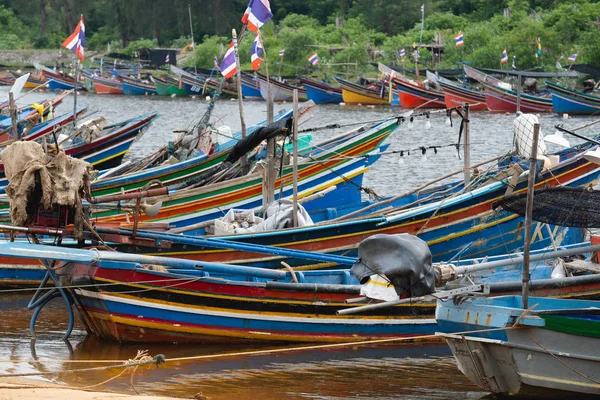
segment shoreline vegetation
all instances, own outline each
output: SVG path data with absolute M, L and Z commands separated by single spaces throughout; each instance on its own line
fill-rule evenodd
M 460 62 L 469 62 L 473 67 L 510 69 L 513 62 L 518 70 L 555 71 L 557 62 L 568 68 L 568 56 L 577 54 L 577 63 L 600 65 L 600 3 L 592 0 L 565 1 L 559 0 L 470 0 L 404 1 L 394 4 L 378 0 L 308 0 L 305 4 L 284 0 L 272 0 L 271 7 L 275 17 L 262 28 L 262 38 L 271 70 L 282 75 L 361 76 L 377 74 L 375 62 L 414 68 L 413 49 L 419 49 L 420 68 L 450 69 L 460 67 Z M 147 2 L 140 0 L 122 2 L 115 0 L 43 0 L 35 5 L 17 0 L 5 0 L 0 7 L 0 24 L 5 27 L 0 34 L 0 50 L 50 49 L 64 58 L 72 56 L 60 48 L 60 43 L 78 20 L 79 13 L 86 15 L 86 63 L 92 54 L 123 53 L 135 59 L 136 51 L 144 47 L 184 48 L 192 42 L 189 33 L 188 1 L 174 0 Z M 237 0 L 226 5 L 216 0 L 189 0 L 197 45 L 178 61 L 181 66 L 212 68 L 215 55 L 220 59 L 229 42 L 230 28 L 239 28 L 242 6 Z M 246 34 L 240 45 L 242 69 L 250 69 L 250 49 L 254 35 Z M 433 64 L 432 47 L 419 47 L 419 43 L 444 46 L 438 63 Z M 321 62 L 313 67 L 306 58 L 316 51 Z M 453 37 L 461 31 L 464 36 L 464 46 L 457 47 Z M 501 65 L 500 61 L 504 47 L 508 54 L 509 62 Z M 423 32 L 421 32 L 421 4 L 424 4 Z M 405 49 L 406 57 L 400 57 L 400 49 Z M 284 58 L 277 54 L 285 48 Z

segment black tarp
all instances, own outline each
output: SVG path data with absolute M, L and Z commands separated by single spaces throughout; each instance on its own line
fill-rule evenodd
M 571 65 L 570 69 L 581 73 L 594 76 L 596 78 L 600 77 L 600 69 L 591 65 L 587 64 L 575 64 Z
M 546 72 L 524 71 L 504 70 L 481 68 L 477 68 L 481 71 L 485 72 L 489 74 L 495 74 L 516 76 L 520 75 L 525 78 L 534 78 L 538 79 L 549 78 L 560 78 L 558 77 L 574 78 L 578 77 L 578 73 L 574 71 L 558 72 Z
M 139 59 L 143 66 L 159 67 L 166 64 L 176 65 L 176 61 L 177 49 L 154 48 L 156 49 L 143 48 L 138 50 Z M 167 59 L 167 54 L 168 56 L 168 62 Z

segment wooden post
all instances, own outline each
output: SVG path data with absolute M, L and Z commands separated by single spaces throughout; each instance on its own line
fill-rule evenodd
M 469 117 L 469 104 L 465 102 L 463 106 L 464 110 L 465 119 L 464 130 L 464 168 L 463 166 L 464 174 L 464 187 L 466 188 L 469 183 L 470 179 L 470 134 L 469 130 L 470 126 Z
M 192 50 L 194 53 L 194 70 L 197 75 L 197 63 L 194 38 L 191 10 L 191 5 L 192 4 L 188 3 L 188 10 L 189 18 L 190 30 L 192 41 Z
M 274 200 L 276 174 L 274 153 L 275 149 L 275 137 L 267 140 L 267 163 L 268 167 L 267 174 L 267 204 L 271 204 Z M 274 104 L 271 84 L 269 82 L 267 93 L 267 121 L 270 125 L 274 120 Z
M 20 134 L 18 130 L 18 114 L 17 107 L 15 102 L 14 95 L 12 91 L 9 91 L 9 110 L 11 118 L 12 129 L 12 133 L 14 138 L 20 139 Z
M 520 71 L 517 75 L 518 80 L 517 85 L 517 112 L 520 112 L 521 98 L 522 86 L 521 79 L 521 75 Z
M 236 30 L 232 28 L 232 35 L 234 46 L 234 52 L 236 64 L 237 74 L 236 72 L 237 78 L 238 104 L 239 106 L 240 118 L 242 138 L 246 138 L 246 128 L 243 111 L 243 99 L 241 81 L 241 70 L 239 57 L 238 52 L 238 43 Z
M 538 122 L 534 126 L 532 150 L 531 151 L 528 181 L 527 198 L 525 220 L 525 238 L 523 256 L 522 283 L 522 308 L 527 310 L 528 304 L 530 274 L 529 270 L 531 238 L 532 222 L 532 216 L 535 184 L 537 161 L 537 150 L 540 126 Z
M 298 139 L 297 135 L 298 127 L 298 90 L 294 88 L 293 93 L 293 226 L 296 227 L 298 226 L 298 195 L 297 191 L 298 175 Z

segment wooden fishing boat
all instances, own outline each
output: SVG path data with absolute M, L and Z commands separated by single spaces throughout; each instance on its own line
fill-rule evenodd
M 41 64 L 33 63 L 37 70 L 41 71 L 44 77 L 48 82 L 48 86 L 51 91 L 64 90 L 73 90 L 75 87 L 75 81 L 74 77 L 71 77 L 41 65 Z M 77 84 L 77 90 L 86 90 L 84 82 L 83 81 Z
M 156 89 L 154 84 L 122 76 L 122 83 L 123 93 L 127 95 L 157 95 Z
M 522 93 L 520 95 L 515 91 L 498 87 L 493 85 L 483 84 L 485 90 L 486 102 L 488 109 L 494 112 L 509 112 L 513 113 L 517 111 L 518 99 L 520 96 L 520 111 L 527 113 L 549 112 L 553 112 L 552 99 L 548 98 L 530 95 Z
M 304 88 L 295 86 L 279 80 L 274 77 L 270 77 L 269 81 L 272 86 L 271 93 L 273 100 L 277 102 L 286 101 L 292 101 L 293 97 L 293 90 L 298 89 L 298 97 L 299 101 L 307 101 L 306 91 Z M 267 79 L 264 75 L 257 73 L 256 76 L 259 83 L 260 92 L 263 99 L 267 99 Z
M 392 69 L 379 62 L 378 67 L 380 72 L 384 73 L 386 77 L 391 83 L 398 95 L 400 105 L 405 108 L 416 108 L 420 107 L 433 108 L 445 108 L 443 93 L 429 86 L 429 83 L 416 81 Z
M 596 114 L 600 109 L 600 97 L 596 96 L 592 94 L 570 89 L 554 83 L 546 81 L 545 83 L 552 96 L 552 103 L 555 111 L 560 114 L 564 113 L 573 114 Z
M 14 82 L 16 79 L 14 75 L 11 71 L 1 71 L 0 74 L 0 85 L 6 86 L 10 86 L 14 84 Z
M 121 164 L 123 158 L 127 153 L 136 138 L 146 130 L 158 114 L 153 112 L 117 123 L 105 126 L 99 134 L 93 138 L 89 137 L 84 140 L 74 139 L 71 144 L 60 146 L 65 153 L 73 157 L 82 159 L 93 165 L 95 169 L 102 170 L 115 167 Z M 4 173 L 4 165 L 0 162 L 0 193 L 4 193 L 5 187 L 8 183 Z M 69 118 L 63 118 L 58 119 L 68 124 Z M 36 133 L 33 137 L 39 137 Z M 26 140 L 32 140 L 28 136 Z
M 37 70 L 30 73 L 30 75 L 24 85 L 23 88 L 27 89 L 42 88 L 46 86 L 47 81 L 42 72 L 42 71 Z M 15 74 L 16 77 L 19 77 L 25 74 L 25 72 L 20 74 L 16 73 Z
M 243 72 L 241 73 L 242 89 L 242 93 L 245 99 L 263 99 L 260 92 L 260 88 L 259 83 L 256 77 L 247 73 Z
M 468 333 L 442 335 L 448 343 L 457 360 L 459 369 L 475 384 L 487 391 L 500 394 L 523 397 L 564 398 L 573 396 L 600 395 L 600 359 L 595 351 L 600 344 L 600 327 L 599 300 L 593 301 L 531 297 L 528 302 L 535 308 L 524 310 L 521 296 L 507 296 L 485 299 L 477 299 L 458 305 L 451 302 L 439 302 L 436 317 L 442 332 L 464 332 Z
M 186 96 L 187 94 L 186 89 L 184 88 L 182 79 L 178 79 L 170 75 L 166 74 L 163 76 L 168 86 L 167 91 L 169 95 L 182 96 Z
M 92 76 L 91 80 L 95 91 L 98 94 L 124 94 L 122 84 L 119 80 L 115 79 L 111 79 L 98 76 Z
M 339 103 L 343 102 L 342 89 L 331 86 L 323 82 L 318 82 L 310 79 L 304 78 L 300 78 L 300 80 L 304 86 L 306 90 L 306 94 L 308 99 L 313 101 L 317 104 L 322 103 Z
M 103 338 L 125 342 L 183 342 L 194 343 L 257 341 L 322 342 L 344 342 L 399 337 L 415 337 L 432 334 L 439 329 L 434 316 L 435 302 L 408 298 L 391 307 L 361 311 L 362 303 L 356 301 L 363 293 L 356 277 L 348 270 L 292 272 L 169 258 L 161 258 L 94 250 L 67 249 L 33 244 L 1 243 L 0 250 L 1 257 L 25 257 L 34 253 L 40 259 L 58 261 L 49 272 L 73 296 L 87 330 Z M 600 274 L 585 278 L 586 285 L 581 283 L 583 277 L 569 277 L 552 285 L 554 291 L 569 288 L 573 296 L 588 296 L 600 287 Z M 501 285 L 490 284 L 493 294 L 511 293 Z M 344 315 L 341 310 L 356 309 L 354 315 Z M 580 248 L 571 249 L 575 254 Z
M 165 79 L 162 77 L 151 76 L 150 79 L 154 82 L 156 89 L 158 95 L 163 96 L 167 96 L 169 95 L 168 90 L 169 86 Z
M 466 85 L 459 85 L 450 80 L 427 71 L 427 76 L 430 81 L 434 81 L 443 89 L 444 97 L 444 101 L 447 108 L 451 108 L 460 106 L 466 103 L 470 105 L 469 109 L 473 111 L 482 111 L 487 110 L 487 106 L 485 96 L 483 92 L 466 87 Z
M 343 100 L 346 104 L 360 104 L 383 105 L 389 105 L 389 92 L 385 86 L 382 87 L 382 83 L 375 84 L 371 87 L 368 87 L 353 83 L 338 77 L 334 77 L 341 87 Z

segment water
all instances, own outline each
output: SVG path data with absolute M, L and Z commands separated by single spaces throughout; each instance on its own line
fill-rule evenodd
M 447 347 L 442 344 L 413 344 L 407 345 L 356 346 L 327 350 L 307 350 L 266 355 L 244 355 L 167 364 L 158 368 L 139 368 L 135 376 L 135 389 L 145 394 L 192 396 L 200 392 L 212 399 L 258 398 L 263 399 L 474 399 L 486 396 L 458 371 Z M 149 351 L 151 355 L 162 353 L 168 358 L 206 354 L 219 354 L 277 347 L 255 346 L 120 345 L 88 336 L 79 324 L 67 343 L 60 340 L 67 318 L 63 305 L 56 299 L 39 318 L 38 331 L 43 333 L 37 341 L 31 342 L 28 328 L 31 315 L 25 307 L 32 293 L 0 293 L 0 315 L 3 321 L 0 331 L 0 374 L 39 372 L 57 372 L 97 365 L 93 364 L 44 363 L 18 362 L 37 358 L 47 360 L 123 360 L 133 358 L 139 349 Z M 184 129 L 203 113 L 207 105 L 206 100 L 196 99 L 83 95 L 77 101 L 104 115 L 110 123 L 152 110 L 158 110 L 161 116 L 132 148 L 127 158 L 138 159 L 149 155 L 177 136 L 172 130 Z M 398 194 L 436 177 L 461 168 L 463 161 L 458 159 L 454 147 L 439 148 L 437 155 L 429 149 L 424 159 L 419 150 L 400 158 L 398 154 L 385 156 L 371 168 L 363 184 L 382 196 Z M 472 163 L 478 162 L 509 151 L 511 147 L 513 115 L 473 113 L 471 117 Z M 444 114 L 431 115 L 432 129 L 424 130 L 425 118 L 415 120 L 413 129 L 403 126 L 392 135 L 390 150 L 403 150 L 457 143 L 460 119 L 454 114 L 454 127 L 446 126 Z M 337 105 L 318 106 L 305 121 L 301 127 L 312 127 L 335 123 L 343 124 L 387 118 L 403 111 L 397 108 L 342 107 Z M 115 371 L 98 373 L 45 375 L 37 378 L 82 387 L 96 384 L 116 375 Z M 212 116 L 235 130 L 239 128 L 238 102 L 220 101 Z M 564 122 L 569 128 L 589 122 L 592 118 L 581 118 L 565 121 L 554 115 L 541 115 L 542 133 L 553 133 L 555 124 Z M 265 119 L 265 104 L 257 101 L 244 103 L 246 123 L 250 125 Z M 134 393 L 127 376 L 123 376 L 97 388 Z M 23 98 L 22 104 L 43 100 L 49 95 L 35 93 Z M 343 130 L 313 133 L 315 140 L 326 138 Z M 61 113 L 72 109 L 72 100 L 68 99 L 56 110 Z M 6 88 L 0 88 L 0 99 L 6 98 Z M 278 104 L 275 111 L 292 105 Z M 581 133 L 592 134 L 594 129 L 586 129 Z

